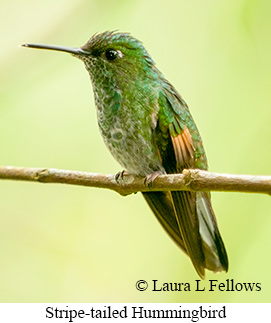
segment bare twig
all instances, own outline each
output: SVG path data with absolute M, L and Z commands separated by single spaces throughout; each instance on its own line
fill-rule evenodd
M 144 178 L 125 174 L 122 179 L 116 181 L 115 175 L 91 173 L 57 169 L 30 168 L 7 166 L 0 166 L 0 179 L 38 182 L 47 183 L 60 183 L 110 189 L 115 191 L 122 195 L 126 195 L 140 191 L 163 191 L 167 190 L 208 191 L 222 191 L 260 193 L 271 194 L 271 176 L 234 175 L 228 174 L 213 173 L 196 169 L 187 169 L 181 174 L 160 175 L 155 179 L 150 187 L 147 186 Z

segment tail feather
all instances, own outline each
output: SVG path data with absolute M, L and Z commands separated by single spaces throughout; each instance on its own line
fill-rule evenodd
M 199 220 L 196 209 L 196 192 L 180 191 L 172 191 L 171 193 L 176 216 L 177 221 L 179 226 L 180 234 L 182 237 L 188 254 L 197 272 L 201 278 L 205 278 L 205 255 L 204 255 L 201 237 L 199 230 Z
M 196 200 L 197 212 L 199 220 L 199 231 L 201 236 L 202 242 L 203 251 L 205 256 L 205 264 L 206 268 L 215 272 L 223 271 L 223 270 L 227 272 L 228 268 L 228 259 L 224 244 L 220 235 L 212 206 L 211 206 L 209 194 L 205 192 L 196 192 Z
M 228 259 L 224 244 L 220 235 L 215 217 L 210 200 L 210 194 L 205 192 L 144 192 L 143 195 L 145 199 L 161 224 L 171 237 L 183 251 L 189 255 L 199 275 L 204 278 L 204 268 L 216 272 L 228 270 Z
M 142 192 L 143 196 L 160 223 L 169 235 L 178 246 L 187 254 L 184 244 L 182 237 L 181 237 L 178 225 L 170 194 L 169 192 Z

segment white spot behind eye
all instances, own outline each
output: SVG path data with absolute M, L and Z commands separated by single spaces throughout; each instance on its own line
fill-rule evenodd
M 118 57 L 121 58 L 123 57 L 123 53 L 119 50 L 117 50 L 118 54 Z

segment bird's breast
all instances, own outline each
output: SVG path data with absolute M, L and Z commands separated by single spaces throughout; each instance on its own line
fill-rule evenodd
M 124 169 L 131 173 L 145 176 L 156 171 L 163 171 L 163 168 L 160 162 L 157 149 L 154 143 L 153 132 L 153 115 L 149 114 L 145 111 L 143 111 L 141 106 L 127 106 L 123 104 L 117 105 L 114 100 L 110 105 L 102 103 L 97 105 L 98 123 L 103 138 L 113 157 L 119 162 Z

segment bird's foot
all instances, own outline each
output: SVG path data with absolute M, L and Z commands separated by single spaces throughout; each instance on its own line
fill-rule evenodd
M 144 183 L 150 190 L 152 187 L 153 182 L 158 176 L 164 174 L 160 171 L 156 171 L 156 172 L 150 174 L 146 176 L 144 180 Z
M 130 175 L 129 174 L 126 170 L 125 170 L 118 172 L 115 176 L 115 180 L 118 184 L 122 184 L 121 183 L 124 179 L 125 174 L 126 175 Z

